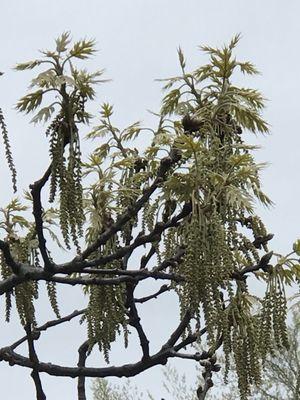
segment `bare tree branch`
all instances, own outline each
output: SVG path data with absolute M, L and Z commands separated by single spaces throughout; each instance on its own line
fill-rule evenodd
M 42 385 L 39 374 L 38 365 L 39 367 L 39 362 L 34 346 L 34 339 L 32 333 L 30 324 L 29 323 L 25 326 L 25 330 L 27 334 L 27 339 L 29 351 L 29 358 L 33 365 L 31 375 L 35 385 L 36 391 L 36 396 L 37 400 L 46 400 L 46 397 L 42 387 Z
M 148 359 L 149 357 L 149 341 L 144 331 L 140 322 L 140 318 L 138 314 L 133 295 L 135 287 L 135 286 L 131 284 L 127 284 L 126 291 L 126 297 L 127 295 L 125 307 L 126 306 L 129 310 L 128 314 L 129 320 L 129 324 L 135 328 L 138 334 L 143 354 L 142 360 Z
M 135 298 L 135 303 L 143 303 L 155 298 L 156 298 L 161 294 L 171 290 L 171 286 L 169 285 L 162 285 L 160 289 L 158 291 L 151 295 L 140 298 Z
M 78 364 L 77 364 L 79 368 L 85 367 L 86 359 L 89 346 L 89 342 L 85 341 L 79 348 L 78 350 L 79 356 Z M 85 385 L 85 377 L 83 376 L 79 376 L 78 379 L 78 383 L 77 387 L 78 391 L 78 400 L 86 400 Z
M 112 366 L 102 368 L 84 367 L 70 367 L 62 366 L 50 363 L 39 362 L 38 366 L 35 366 L 32 360 L 13 351 L 13 350 L 10 346 L 0 349 L 0 361 L 5 361 L 12 365 L 18 365 L 29 368 L 36 367 L 39 372 L 45 372 L 53 376 L 64 376 L 73 378 L 81 376 L 90 377 L 99 377 L 101 378 L 110 376 L 123 377 L 129 377 L 134 376 L 156 365 L 165 365 L 168 359 L 174 357 L 174 348 L 173 344 L 178 340 L 180 336 L 184 331 L 188 323 L 189 315 L 187 312 L 183 320 L 175 330 L 168 341 L 162 347 L 158 352 L 151 356 L 142 358 L 142 360 L 132 364 L 127 364 L 118 367 Z M 194 342 L 198 338 L 199 334 L 194 336 Z
M 0 249 L 3 253 L 4 258 L 6 263 L 11 269 L 13 273 L 17 275 L 20 273 L 21 265 L 21 264 L 15 261 L 12 256 L 10 251 L 9 244 L 6 242 L 2 240 L 0 240 Z
M 80 310 L 76 310 L 74 311 L 70 314 L 64 317 L 53 320 L 48 321 L 44 324 L 39 327 L 34 328 L 34 329 L 31 334 L 35 336 L 39 335 L 41 331 L 45 331 L 50 328 L 65 323 L 63 322 L 68 322 L 72 320 L 72 319 L 85 313 L 86 309 L 82 309 Z M 27 336 L 24 336 L 24 337 L 20 339 L 10 346 L 10 348 L 14 350 L 16 348 L 27 340 Z
M 52 268 L 52 263 L 49 258 L 48 253 L 46 246 L 46 240 L 44 236 L 43 229 L 43 219 L 42 217 L 43 209 L 41 201 L 41 193 L 42 189 L 46 183 L 49 178 L 51 174 L 52 165 L 50 165 L 41 179 L 33 183 L 30 187 L 33 200 L 33 213 L 35 221 L 35 226 L 37 234 L 39 244 L 39 248 L 44 262 L 44 266 L 46 271 L 50 271 Z

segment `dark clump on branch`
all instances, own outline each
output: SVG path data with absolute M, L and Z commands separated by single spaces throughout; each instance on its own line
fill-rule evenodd
M 200 135 L 200 130 L 203 125 L 203 122 L 196 118 L 191 117 L 189 114 L 186 114 L 181 121 L 184 131 L 189 134 L 195 133 L 198 135 Z

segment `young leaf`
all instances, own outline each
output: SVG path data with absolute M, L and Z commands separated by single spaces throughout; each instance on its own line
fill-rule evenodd
M 59 53 L 65 52 L 67 50 L 67 46 L 69 45 L 71 41 L 70 36 L 70 32 L 64 32 L 60 37 L 55 40 L 56 44 L 56 51 Z
M 17 64 L 14 68 L 15 70 L 24 71 L 22 70 L 32 69 L 41 64 L 41 60 L 33 60 L 35 61 L 24 62 L 26 63 L 21 63 Z
M 45 107 L 40 110 L 32 119 L 31 122 L 36 123 L 44 121 L 45 122 L 51 118 L 51 116 L 55 110 L 56 109 L 52 106 L 48 106 L 50 107 Z
M 81 40 L 81 41 L 76 42 L 73 47 L 70 51 L 70 56 L 75 57 L 81 59 L 85 59 L 89 57 L 95 53 L 95 49 L 94 48 L 95 44 L 95 40 L 88 40 L 90 41 L 85 40 Z
M 37 91 L 29 94 L 21 98 L 18 102 L 16 106 L 16 107 L 19 111 L 23 111 L 26 113 L 28 113 L 34 110 L 41 104 L 43 95 L 43 90 L 39 90 Z

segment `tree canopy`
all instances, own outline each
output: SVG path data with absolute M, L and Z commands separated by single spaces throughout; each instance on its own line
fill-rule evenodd
M 16 197 L 6 206 L 1 208 L 1 270 L 0 293 L 6 300 L 6 322 L 10 320 L 11 308 L 14 302 L 25 332 L 24 337 L 0 350 L 0 360 L 31 369 L 38 399 L 46 399 L 39 373 L 78 378 L 78 399 L 85 400 L 85 377 L 131 377 L 174 358 L 195 360 L 203 368 L 203 380 L 196 393 L 198 399 L 204 399 L 213 384 L 213 375 L 221 369 L 215 353 L 221 347 L 225 358 L 225 381 L 234 360 L 241 400 L 247 399 L 251 386 L 261 382 L 261 369 L 269 353 L 289 346 L 286 323 L 286 303 L 285 286 L 296 282 L 300 274 L 300 240 L 296 240 L 290 253 L 283 256 L 271 250 L 268 245 L 273 237 L 255 211 L 256 202 L 269 206 L 273 203 L 262 190 L 260 172 L 265 165 L 256 162 L 253 153 L 257 147 L 248 143 L 249 133 L 268 134 L 268 124 L 263 118 L 264 99 L 259 90 L 235 86 L 235 76 L 239 73 L 250 75 L 259 73 L 251 62 L 238 61 L 234 53 L 240 37 L 235 37 L 223 48 L 200 47 L 207 55 L 208 63 L 188 72 L 183 51 L 178 49 L 180 72 L 178 76 L 162 80 L 165 92 L 155 128 L 145 127 L 139 120 L 124 128 L 115 127 L 113 105 L 103 102 L 95 122 L 88 110 L 89 103 L 95 100 L 95 85 L 104 83 L 103 70 L 92 72 L 77 66 L 95 54 L 95 42 L 85 39 L 73 43 L 67 31 L 57 39 L 55 50 L 42 52 L 42 58 L 16 65 L 16 71 L 33 70 L 34 75 L 28 92 L 17 103 L 17 110 L 26 114 L 33 114 L 32 123 L 47 123 L 45 133 L 49 143 L 49 167 L 30 187 L 22 199 Z M 80 347 L 77 366 L 64 366 L 40 361 L 35 346 L 42 332 L 78 316 L 87 329 L 87 338 Z M 152 332 L 145 331 L 140 313 L 143 305 L 169 292 L 175 293 L 178 299 L 180 321 L 157 352 L 152 353 L 150 347 Z M 137 332 L 141 353 L 140 361 L 111 367 L 109 357 L 112 343 L 122 334 L 126 348 L 131 331 Z M 86 308 L 61 317 L 56 286 L 81 286 L 88 300 Z M 35 311 L 39 306 L 39 282 L 44 282 L 56 319 L 39 326 Z M 4 115 L 1 110 L 0 121 L 8 165 L 11 171 L 14 191 L 17 183 Z M 95 146 L 89 157 L 81 152 L 82 127 L 93 122 L 93 126 L 87 136 Z M 86 366 L 87 358 L 94 347 L 98 347 L 108 365 Z M 155 291 L 138 298 L 135 291 L 144 281 L 160 281 Z M 69 261 L 60 263 L 57 258 L 54 244 L 69 251 Z M 257 297 L 252 285 L 256 278 L 265 284 L 265 295 L 261 298 Z M 202 338 L 206 337 L 207 349 L 196 353 L 191 346 Z M 16 353 L 17 346 L 28 342 L 28 356 Z M 28 219 L 23 212 L 32 209 L 33 219 Z

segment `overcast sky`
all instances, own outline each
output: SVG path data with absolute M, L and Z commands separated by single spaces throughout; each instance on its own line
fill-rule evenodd
M 253 137 L 253 142 L 262 144 L 262 148 L 256 156 L 259 161 L 268 161 L 270 165 L 263 175 L 263 187 L 276 204 L 272 210 L 259 210 L 270 231 L 274 233 L 273 248 L 282 252 L 289 252 L 292 242 L 300 236 L 299 227 L 299 151 L 300 147 L 299 108 L 300 79 L 299 74 L 300 1 L 295 0 L 284 1 L 274 0 L 230 0 L 224 1 L 180 0 L 130 0 L 126 1 L 78 0 L 51 1 L 37 0 L 1 0 L 0 16 L 1 48 L 0 71 L 6 72 L 0 81 L 0 105 L 5 113 L 18 172 L 20 188 L 27 188 L 29 184 L 40 176 L 47 163 L 47 142 L 43 133 L 44 127 L 35 128 L 29 124 L 29 118 L 16 113 L 13 108 L 18 98 L 24 94 L 32 73 L 16 73 L 10 69 L 15 63 L 38 58 L 38 50 L 53 48 L 54 39 L 64 31 L 70 30 L 74 39 L 93 38 L 97 41 L 98 53 L 89 64 L 89 69 L 106 68 L 106 77 L 114 80 L 99 88 L 97 102 L 109 101 L 114 104 L 116 113 L 115 120 L 122 127 L 137 120 L 143 120 L 145 126 L 154 122 L 147 110 L 158 111 L 161 99 L 160 84 L 153 79 L 178 75 L 177 47 L 181 45 L 191 70 L 205 60 L 197 48 L 199 44 L 221 45 L 227 42 L 238 32 L 243 35 L 236 53 L 239 58 L 252 61 L 263 74 L 247 80 L 245 84 L 262 91 L 268 101 L 264 115 L 271 126 L 271 134 L 266 137 Z M 32 400 L 34 391 L 29 376 L 29 371 L 0 364 L 1 396 L 6 399 Z M 75 382 L 62 379 L 46 378 L 42 376 L 49 400 L 75 398 Z M 0 202 L 2 207 L 12 196 L 2 144 L 0 150 Z M 137 380 L 142 387 L 149 387 L 159 400 L 160 390 L 160 369 L 156 368 L 156 374 L 145 374 Z M 0 330 L 0 346 L 5 345 L 17 338 L 21 331 L 14 325 Z M 80 343 L 82 332 L 72 330 L 72 337 L 63 338 L 69 342 Z M 48 348 L 41 349 L 44 362 L 54 350 Z M 77 362 L 64 355 L 60 358 L 53 358 L 58 362 Z M 157 305 L 152 303 L 151 316 L 158 312 Z M 159 316 L 155 326 L 163 325 L 164 318 Z M 58 342 L 60 336 L 53 333 L 50 337 Z M 148 317 L 147 323 L 149 327 L 153 326 L 153 320 Z M 40 322 L 45 321 L 41 312 Z M 115 364 L 120 361 L 116 355 Z M 72 311 L 73 304 L 68 309 Z

